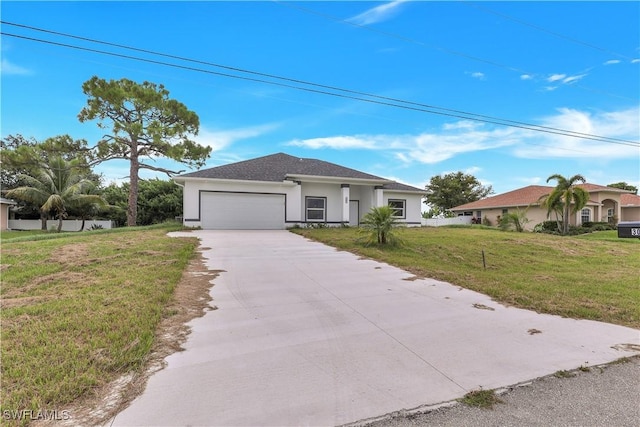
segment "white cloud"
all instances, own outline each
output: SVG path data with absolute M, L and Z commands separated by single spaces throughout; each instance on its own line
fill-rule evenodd
M 520 76 L 520 79 L 523 80 L 531 80 L 533 77 L 531 75 L 527 74 L 524 74 Z
M 545 180 L 541 177 L 516 177 L 511 180 L 522 183 L 522 185 L 545 185 L 544 182 Z
M 472 166 L 463 171 L 465 174 L 474 175 L 483 170 L 482 169 L 482 168 L 478 166 Z
M 640 153 L 640 149 L 636 146 L 619 144 L 547 133 L 520 131 L 521 144 L 514 150 L 515 156 L 527 158 L 583 158 L 602 159 L 625 158 L 637 158 Z M 640 108 L 636 107 L 620 111 L 591 113 L 567 108 L 558 109 L 558 114 L 543 118 L 540 124 L 547 127 L 561 129 L 584 134 L 605 136 L 611 138 L 640 142 Z
M 554 82 L 562 80 L 566 78 L 568 76 L 565 74 L 552 74 L 554 75 L 550 75 L 547 79 L 548 82 Z
M 470 73 L 471 77 L 481 80 L 484 80 L 485 78 L 485 74 L 481 72 L 472 72 L 474 73 Z
M 587 73 L 582 73 L 584 74 L 579 74 L 570 76 L 566 74 L 555 74 L 549 75 L 546 79 L 547 82 L 558 84 L 558 83 L 567 84 L 572 84 L 582 79 L 588 75 Z M 557 89 L 557 86 L 547 86 L 543 89 L 549 91 Z
M 618 60 L 609 60 L 605 62 L 604 61 L 603 65 L 611 65 L 618 64 L 622 61 Z
M 302 147 L 314 149 L 328 148 L 335 149 L 375 149 L 377 146 L 377 142 L 380 138 L 380 136 L 357 135 L 355 136 L 339 136 L 316 138 L 301 140 L 297 139 L 289 142 L 286 145 Z
M 342 135 L 291 141 L 288 145 L 317 149 L 351 149 L 387 151 L 404 164 L 420 163 L 427 164 L 435 164 L 462 154 L 498 149 L 507 150 L 517 157 L 537 159 L 568 158 L 606 159 L 638 157 L 640 151 L 638 147 L 611 143 L 510 127 L 499 127 L 484 123 L 467 120 L 444 124 L 439 131 L 410 134 Z M 587 134 L 604 136 L 633 141 L 640 141 L 640 108 L 633 108 L 619 111 L 591 113 L 567 108 L 557 110 L 557 114 L 540 119 L 538 125 Z M 529 178 L 528 183 L 540 183 L 540 178 Z M 470 168 L 468 173 L 477 173 L 480 169 Z
M 464 129 L 469 130 L 476 129 L 482 126 L 480 122 L 469 120 L 462 120 L 457 122 L 451 123 L 446 123 L 442 126 L 444 130 L 451 130 Z
M 582 74 L 580 75 L 570 76 L 563 79 L 562 82 L 565 84 L 571 84 L 584 78 L 587 74 Z
M 634 59 L 630 62 L 633 63 L 640 63 L 640 59 Z
M 12 63 L 3 57 L 0 63 L 0 72 L 4 75 L 30 75 L 34 72 L 30 70 Z
M 371 8 L 360 14 L 346 20 L 358 25 L 368 25 L 384 21 L 389 19 L 396 13 L 398 8 L 405 0 L 397 0 Z
M 194 138 L 197 143 L 202 145 L 211 147 L 214 152 L 225 148 L 239 140 L 257 137 L 267 133 L 279 127 L 279 124 L 274 123 L 235 129 L 213 131 L 201 126 L 199 134 Z

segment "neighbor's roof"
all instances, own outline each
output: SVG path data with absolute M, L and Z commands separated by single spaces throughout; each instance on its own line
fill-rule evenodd
M 635 194 L 622 194 L 620 198 L 621 207 L 622 206 L 630 207 L 632 206 L 636 206 L 640 207 L 640 196 L 639 196 Z
M 341 178 L 376 181 L 386 189 L 405 191 L 425 192 L 424 190 L 398 183 L 373 175 L 325 161 L 315 159 L 301 158 L 282 153 L 275 154 L 189 173 L 181 175 L 174 178 L 192 178 L 238 180 L 281 182 L 288 178 L 299 176 L 334 177 Z
M 4 198 L 5 197 L 0 197 L 0 203 L 2 204 L 15 205 L 18 203 L 13 200 Z
M 551 193 L 555 187 L 549 186 L 544 186 L 532 185 L 505 193 L 455 207 L 451 209 L 452 211 L 482 209 L 525 206 L 534 205 L 539 203 L 540 198 Z M 603 191 L 621 193 L 621 205 L 626 205 L 623 201 L 625 196 L 629 196 L 628 191 L 610 187 L 595 184 L 585 183 L 576 186 L 584 189 L 590 193 Z
M 486 198 L 452 208 L 451 210 L 461 210 L 487 208 L 509 207 L 516 206 L 526 206 L 532 203 L 536 203 L 541 197 L 550 193 L 554 187 L 544 186 L 532 185 L 491 197 Z

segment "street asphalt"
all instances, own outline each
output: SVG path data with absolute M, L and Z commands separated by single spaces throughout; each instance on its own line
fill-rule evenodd
M 500 305 L 481 294 L 435 280 L 417 279 L 401 269 L 331 248 L 285 231 L 197 231 L 188 234 L 199 237 L 208 268 L 221 271 L 210 292 L 217 309 L 189 323 L 192 329 L 183 351 L 167 357 L 167 367 L 151 376 L 144 392 L 113 420 L 113 426 L 197 426 L 327 426 L 348 424 L 399 411 L 455 400 L 472 390 L 501 388 L 582 366 L 591 367 L 639 354 L 640 332 L 630 328 L 597 322 L 563 318 Z
M 508 390 L 498 397 L 503 401 L 490 409 L 480 409 L 459 403 L 427 412 L 427 408 L 412 413 L 396 414 L 384 417 L 374 422 L 359 423 L 360 426 L 375 427 L 415 427 L 422 426 L 445 427 L 493 427 L 497 426 L 510 427 L 576 426 L 591 427 L 640 427 L 640 358 L 630 358 L 626 363 L 617 363 L 584 371 L 576 370 L 571 372 L 574 377 L 557 377 L 553 375 L 538 379 L 525 385 Z

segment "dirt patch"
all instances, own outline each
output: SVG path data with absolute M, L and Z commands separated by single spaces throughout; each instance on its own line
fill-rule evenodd
M 53 298 L 49 296 L 32 296 L 30 297 L 25 297 L 11 298 L 3 297 L 0 301 L 0 308 L 4 309 L 8 309 L 13 308 L 24 306 L 29 306 L 33 305 L 37 303 L 45 302 Z M 3 319 L 3 323 L 8 321 L 5 319 Z M 2 325 L 6 327 L 6 324 Z
M 68 411 L 70 419 L 61 421 L 33 423 L 34 426 L 53 426 L 104 425 L 118 413 L 125 409 L 132 401 L 144 391 L 147 381 L 152 374 L 164 368 L 166 364 L 165 358 L 173 353 L 184 350 L 182 346 L 190 332 L 190 327 L 186 325 L 192 319 L 200 317 L 217 307 L 210 305 L 211 298 L 209 292 L 213 280 L 221 271 L 207 270 L 201 253 L 193 259 L 185 270 L 180 281 L 176 287 L 172 300 L 165 308 L 165 315 L 156 332 L 156 340 L 150 353 L 139 371 L 126 374 L 114 381 L 94 391 L 93 395 L 79 400 L 72 405 L 63 409 Z
M 89 254 L 89 245 L 85 243 L 76 243 L 62 246 L 50 255 L 49 259 L 51 262 L 68 266 L 86 265 L 86 260 Z
M 495 311 L 495 309 L 491 307 L 487 306 L 483 304 L 478 303 L 474 303 L 472 306 L 477 309 L 479 309 L 491 311 Z

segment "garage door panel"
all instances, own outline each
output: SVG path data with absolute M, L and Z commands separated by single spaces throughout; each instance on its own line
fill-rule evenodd
M 201 222 L 203 229 L 285 229 L 285 196 L 281 194 L 234 193 L 201 193 Z

